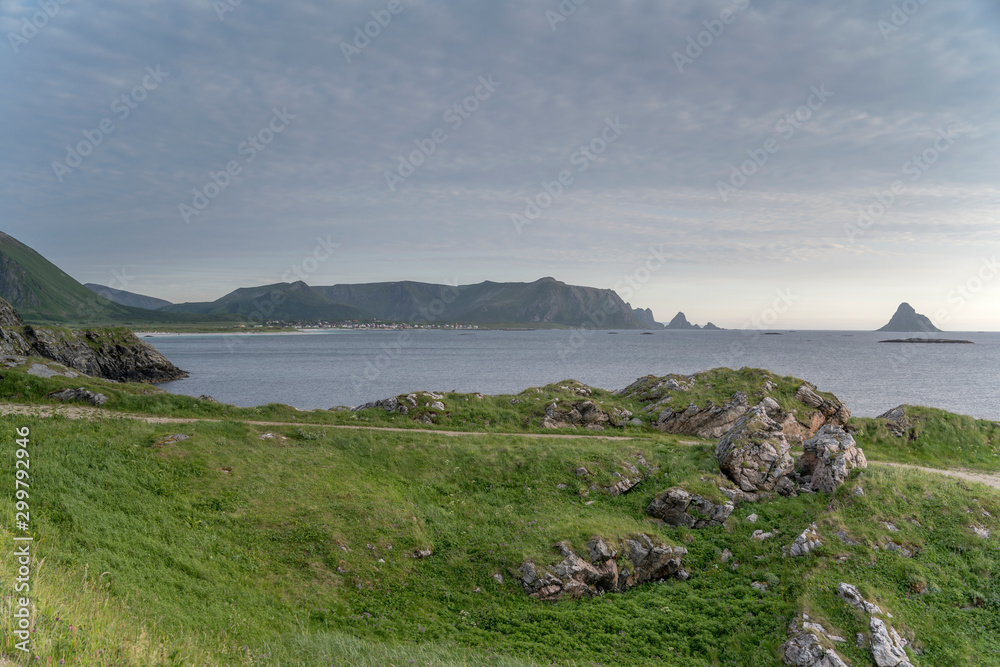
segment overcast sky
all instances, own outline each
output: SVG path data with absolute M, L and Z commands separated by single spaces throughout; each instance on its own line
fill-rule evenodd
M 682 309 L 691 321 L 745 327 L 780 299 L 791 302 L 772 327 L 875 328 L 904 300 L 950 330 L 1000 329 L 1000 180 L 1000 4 L 992 0 L 883 0 L 614 2 L 538 0 L 498 2 L 383 0 L 325 2 L 75 0 L 1 1 L 0 107 L 4 124 L 0 168 L 1 228 L 39 251 L 74 277 L 177 301 L 214 299 L 233 289 L 302 277 L 310 284 L 408 280 L 433 282 L 530 281 L 548 275 L 568 283 L 610 288 L 634 282 L 627 299 L 665 321 Z

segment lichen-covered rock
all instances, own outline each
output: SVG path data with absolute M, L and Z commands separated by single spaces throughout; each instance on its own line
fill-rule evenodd
M 792 557 L 798 557 L 807 555 L 822 545 L 816 524 L 812 524 L 804 531 L 799 535 L 788 549 L 788 555 Z
M 789 639 L 782 647 L 782 656 L 785 663 L 794 667 L 848 667 L 835 649 L 823 645 L 821 640 L 827 640 L 831 642 L 844 642 L 843 638 L 831 634 L 820 624 L 808 621 L 808 615 L 802 614 L 789 625 Z
M 604 493 L 613 496 L 621 495 L 630 491 L 647 478 L 652 471 L 659 467 L 654 464 L 649 463 L 640 452 L 635 455 L 635 463 L 625 461 L 621 463 L 622 472 L 613 472 L 612 475 L 617 478 L 616 482 L 610 486 L 603 488 Z
M 798 463 L 800 474 L 811 476 L 811 485 L 814 490 L 832 493 L 845 481 L 853 468 L 867 468 L 867 463 L 864 453 L 856 444 L 855 439 L 840 426 L 827 424 L 820 428 L 816 435 L 803 443 L 804 452 Z
M 549 570 L 542 570 L 529 560 L 519 567 L 521 588 L 527 593 L 540 600 L 553 600 L 594 596 L 605 592 L 622 591 L 642 583 L 670 578 L 686 579 L 689 575 L 681 568 L 681 558 L 688 552 L 682 547 L 672 547 L 655 542 L 648 535 L 640 535 L 623 541 L 622 548 L 631 565 L 631 571 L 628 567 L 620 569 L 616 560 L 619 550 L 601 537 L 594 537 L 588 543 L 589 562 L 580 557 L 567 542 L 560 542 L 555 547 L 564 558 Z
M 626 410 L 617 410 L 614 417 L 591 400 L 587 400 L 582 402 L 572 403 L 565 402 L 561 404 L 555 401 L 546 407 L 545 415 L 541 424 L 543 428 L 572 428 L 583 427 L 593 429 L 603 428 L 605 424 L 611 423 L 617 426 L 623 426 L 627 421 L 626 412 L 630 418 L 631 413 Z
M 355 412 L 367 409 L 377 408 L 382 409 L 388 412 L 395 412 L 399 406 L 399 402 L 397 397 L 389 397 L 389 398 L 372 401 L 351 408 L 351 412 Z
M 832 638 L 821 625 L 807 621 L 805 617 L 798 617 L 789 627 L 789 639 L 782 647 L 782 658 L 786 664 L 795 667 L 848 667 L 835 649 L 824 647 L 820 640 Z
M 905 643 L 895 630 L 887 627 L 884 621 L 874 616 L 870 618 L 871 648 L 873 659 L 878 667 L 912 667 L 904 648 Z
M 838 400 L 825 399 L 815 392 L 813 387 L 808 384 L 804 384 L 796 391 L 795 398 L 804 404 L 817 410 L 822 418 L 817 425 L 817 429 L 824 424 L 846 425 L 851 415 L 846 406 Z
M 71 401 L 82 401 L 94 406 L 99 406 L 107 402 L 108 398 L 106 395 L 93 392 L 82 387 L 74 389 L 66 389 L 51 393 L 45 397 L 64 402 Z
M 720 406 L 709 403 L 704 409 L 692 404 L 682 411 L 675 412 L 670 406 L 660 412 L 654 425 L 655 429 L 668 433 L 684 433 L 696 435 L 703 438 L 719 438 L 729 430 L 747 411 L 749 407 L 747 395 L 740 390 L 733 394 L 731 400 Z
M 793 471 L 793 461 L 789 453 L 790 447 L 781 430 L 781 426 L 767 416 L 764 409 L 755 406 L 739 419 L 730 431 L 721 438 L 716 447 L 715 454 L 722 472 L 745 492 L 781 490 L 777 482 Z
M 672 527 L 685 526 L 696 529 L 721 525 L 728 519 L 735 507 L 732 501 L 728 501 L 723 504 L 717 504 L 697 494 L 692 494 L 679 487 L 673 487 L 656 496 L 646 509 L 646 513 L 663 521 Z
M 852 606 L 871 615 L 884 613 L 880 607 L 868 601 L 863 597 L 855 586 L 847 583 L 839 583 L 837 595 Z

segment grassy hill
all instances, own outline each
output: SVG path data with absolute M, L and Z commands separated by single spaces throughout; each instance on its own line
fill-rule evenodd
M 132 307 L 141 308 L 148 310 L 156 310 L 166 306 L 171 305 L 171 302 L 158 298 L 117 289 L 93 283 L 85 283 L 84 286 L 100 296 L 118 304 Z
M 47 407 L 44 395 L 55 388 L 84 386 L 108 395 L 111 413 L 161 415 L 166 423 L 107 418 L 94 421 L 24 415 L 0 416 L 5 432 L 30 427 L 35 652 L 41 664 L 94 665 L 682 665 L 776 665 L 789 621 L 800 611 L 850 641 L 836 647 L 855 666 L 873 664 L 868 650 L 854 646 L 855 633 L 868 633 L 867 617 L 836 598 L 837 583 L 849 582 L 892 613 L 894 627 L 911 640 L 914 665 L 991 665 L 1000 647 L 1000 493 L 985 486 L 876 465 L 858 472 L 835 494 L 811 494 L 740 506 L 722 527 L 694 530 L 656 525 L 642 511 L 656 493 L 675 484 L 709 495 L 722 482 L 712 454 L 715 443 L 633 427 L 608 434 L 633 436 L 625 440 L 531 437 L 518 416 L 563 390 L 558 386 L 527 390 L 515 396 L 444 395 L 457 422 L 513 410 L 508 423 L 525 434 L 449 435 L 409 421 L 408 431 L 337 429 L 330 423 L 405 425 L 407 417 L 378 410 L 299 412 L 281 405 L 242 408 L 161 393 L 156 388 L 84 378 L 36 377 L 19 366 L 3 370 L 0 398 Z M 567 539 L 579 550 L 592 535 L 615 538 L 640 533 L 686 548 L 690 580 L 655 583 L 595 598 L 544 603 L 528 598 L 517 583 L 517 568 L 527 557 L 544 566 L 561 558 L 552 546 Z M 604 485 L 638 452 L 660 469 L 629 493 L 614 498 L 590 487 Z M 14 558 L 7 548 L 0 555 L 1 655 L 16 657 L 9 634 Z M 786 558 L 781 551 L 810 523 L 816 523 L 824 545 L 806 558 Z M 983 449 L 977 421 L 952 429 L 964 447 Z M 15 499 L 5 493 L 0 506 L 9 545 Z M 923 430 L 912 443 L 938 432 L 941 415 L 927 411 Z M 872 448 L 869 459 L 910 458 L 887 446 Z M 0 458 L 0 478 L 14 479 L 14 456 Z M 751 539 L 757 528 L 778 533 L 765 541 Z M 913 557 L 885 548 L 889 541 L 908 547 Z M 988 540 L 975 535 L 974 525 L 993 531 Z M 611 403 L 619 398 L 601 393 L 594 398 Z M 253 419 L 290 423 L 283 425 L 251 423 Z
M 235 320 L 232 316 L 214 317 L 179 315 L 124 306 L 113 302 L 95 293 L 65 273 L 34 250 L 8 235 L 0 232 L 0 295 L 17 309 L 26 322 L 40 324 L 114 324 L 137 325 L 157 324 L 216 323 Z
M 180 313 L 193 313 L 213 315 L 231 314 L 259 322 L 266 319 L 285 320 L 370 320 L 374 318 L 372 314 L 360 308 L 332 302 L 319 292 L 311 288 L 302 281 L 291 283 L 280 283 L 252 288 L 240 288 L 213 302 L 199 302 L 176 304 L 164 307 L 163 312 Z

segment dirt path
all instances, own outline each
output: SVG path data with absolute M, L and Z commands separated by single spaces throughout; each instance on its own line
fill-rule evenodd
M 472 435 L 477 436 L 505 436 L 547 439 L 569 439 L 590 438 L 615 441 L 633 440 L 636 438 L 625 436 L 554 434 L 491 432 L 452 431 L 416 428 L 402 428 L 356 425 L 319 424 L 302 422 L 283 422 L 236 419 L 229 420 L 206 418 L 163 417 L 110 411 L 98 408 L 76 405 L 62 405 L 46 406 L 23 404 L 0 403 L 0 415 L 9 415 L 13 414 L 43 418 L 60 415 L 70 419 L 128 419 L 144 421 L 153 424 L 183 424 L 201 422 L 216 422 L 235 421 L 258 426 L 303 426 L 338 429 L 379 431 L 409 433 L 425 433 L 456 437 Z
M 925 472 L 938 474 L 974 482 L 985 484 L 994 488 L 1000 489 L 1000 474 L 969 470 L 959 469 L 945 469 L 931 468 L 909 464 L 891 462 L 875 461 L 868 461 L 872 465 L 880 465 L 924 471 Z

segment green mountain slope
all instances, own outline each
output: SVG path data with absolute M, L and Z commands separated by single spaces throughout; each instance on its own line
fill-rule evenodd
M 240 288 L 213 302 L 195 302 L 170 305 L 163 308 L 162 312 L 208 314 L 212 315 L 233 314 L 257 323 L 268 320 L 372 320 L 374 315 L 361 308 L 331 302 L 321 293 L 311 288 L 302 281 L 291 283 L 280 283 L 251 288 Z
M 234 317 L 197 317 L 165 313 L 120 305 L 98 295 L 71 277 L 31 248 L 0 231 L 0 296 L 16 308 L 26 322 L 46 324 L 147 324 L 232 321 Z
M 151 310 L 156 310 L 172 304 L 171 302 L 158 298 L 117 289 L 106 286 L 93 283 L 87 283 L 83 285 L 100 296 L 120 305 Z
M 590 325 L 605 328 L 653 328 L 645 311 L 634 310 L 612 290 L 569 285 L 549 277 L 529 283 L 502 283 L 487 281 L 477 284 L 452 286 L 412 282 L 378 283 L 313 287 L 332 301 L 364 308 L 383 320 L 461 322 L 487 324 L 558 324 L 568 326 Z

